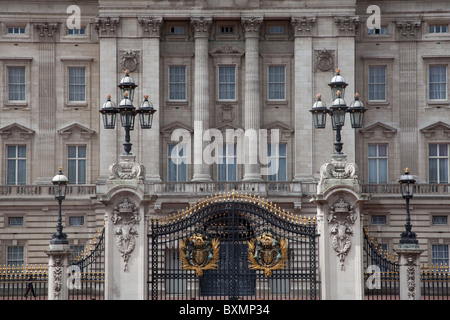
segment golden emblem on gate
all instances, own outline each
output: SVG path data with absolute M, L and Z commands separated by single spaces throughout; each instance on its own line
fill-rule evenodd
M 264 270 L 264 274 L 267 276 L 271 276 L 273 270 L 280 270 L 285 268 L 288 256 L 288 248 L 286 240 L 278 237 L 273 233 L 271 228 L 265 228 L 261 233 L 257 235 L 255 239 L 248 241 L 248 254 L 249 268 L 255 270 Z
M 205 231 L 197 228 L 189 238 L 181 240 L 179 251 L 182 264 L 182 269 L 187 270 L 195 270 L 196 275 L 201 278 L 204 270 L 209 270 L 216 269 L 219 256 L 219 239 L 211 239 L 211 237 L 207 235 Z

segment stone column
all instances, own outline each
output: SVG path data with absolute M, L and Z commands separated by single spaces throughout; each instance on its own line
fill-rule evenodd
M 142 46 L 143 44 L 142 56 L 143 62 L 142 69 L 143 75 L 142 92 L 149 95 L 149 100 L 157 111 L 153 117 L 153 121 L 152 128 L 148 130 L 140 130 L 142 137 L 141 141 L 152 142 L 145 145 L 142 161 L 146 169 L 146 180 L 153 182 L 161 182 L 160 171 L 160 120 L 161 114 L 160 105 L 160 97 L 159 93 L 160 89 L 160 30 L 162 23 L 162 17 L 150 17 L 148 18 L 139 18 L 138 21 L 142 26 L 143 32 Z
M 56 75 L 56 61 L 55 57 L 56 43 L 56 35 L 59 28 L 57 24 L 53 24 L 44 23 L 33 25 L 37 31 L 37 36 L 39 55 L 39 59 L 38 63 L 39 67 L 40 80 L 38 84 L 38 108 L 39 106 L 38 120 L 37 141 L 35 153 L 41 159 L 38 162 L 36 184 L 50 184 L 54 171 L 57 166 L 55 162 L 55 156 L 57 121 L 56 90 L 55 73 Z
M 399 124 L 399 151 L 400 163 L 409 167 L 413 171 L 417 173 L 419 164 L 417 155 L 418 153 L 418 131 L 417 127 L 418 121 L 417 85 L 417 67 L 418 63 L 417 58 L 417 40 L 421 25 L 421 21 L 397 21 L 399 48 L 399 53 L 398 57 L 399 71 L 399 96 L 398 111 L 397 115 Z
M 317 194 L 312 197 L 311 201 L 317 204 L 317 218 L 319 238 L 319 252 L 321 283 L 321 294 L 323 300 L 362 300 L 364 296 L 362 215 L 361 210 L 362 204 L 368 200 L 368 196 L 360 193 L 358 181 L 356 175 L 356 166 L 352 163 L 334 161 L 323 165 L 321 169 L 321 178 L 319 182 Z
M 48 268 L 48 300 L 68 300 L 68 289 L 67 280 L 68 278 L 67 269 L 69 265 L 69 256 L 71 252 L 69 248 L 69 243 L 65 244 L 50 244 L 49 249 L 46 253 L 49 257 Z
M 193 30 L 195 41 L 195 55 L 194 86 L 194 130 L 193 159 L 194 163 L 193 168 L 194 171 L 192 181 L 200 182 L 201 181 L 211 181 L 210 166 L 204 163 L 203 158 L 203 150 L 206 145 L 203 141 L 203 132 L 209 128 L 209 110 L 210 104 L 209 93 L 209 60 L 208 45 L 209 37 L 212 27 L 212 18 L 206 18 L 200 17 L 198 18 L 191 18 L 191 25 Z
M 259 132 L 261 119 L 260 108 L 260 101 L 261 97 L 260 93 L 259 70 L 259 39 L 261 26 L 263 22 L 263 18 L 259 17 L 241 17 L 242 28 L 245 38 L 245 66 L 244 97 L 244 128 L 246 132 L 245 145 L 245 160 L 243 181 L 262 181 L 262 179 L 258 156 L 259 152 L 255 152 L 258 148 L 259 139 L 255 141 L 255 137 L 259 138 Z M 255 133 L 253 136 L 251 132 Z M 248 138 L 253 137 L 253 139 Z
M 420 254 L 424 251 L 419 249 L 419 245 L 408 245 L 400 244 L 399 248 L 395 251 L 399 257 L 399 267 L 400 289 L 400 300 L 421 300 L 420 271 Z
M 294 143 L 294 181 L 313 180 L 313 146 L 312 142 L 313 136 L 313 129 L 312 120 L 308 106 L 313 106 L 313 59 L 312 55 L 313 51 L 312 35 L 311 30 L 315 22 L 315 17 L 307 17 L 297 18 L 293 17 L 291 21 L 294 31 L 294 104 L 295 112 L 294 114 L 295 120 L 294 124 L 295 128 Z
M 100 95 L 99 99 L 100 103 L 99 110 L 106 99 L 107 94 L 111 94 L 111 100 L 118 104 L 120 101 L 117 96 L 117 86 L 118 82 L 117 77 L 117 38 L 116 40 L 117 29 L 120 22 L 119 18 L 97 18 L 95 21 L 95 27 L 99 35 L 99 47 L 101 59 L 100 66 Z M 101 164 L 98 182 L 104 185 L 109 176 L 108 171 L 108 165 L 117 162 L 119 147 L 119 141 L 118 137 L 119 133 L 122 129 L 120 123 L 120 119 L 116 119 L 116 129 L 104 129 L 102 117 L 99 117 L 100 124 L 99 143 L 99 163 Z

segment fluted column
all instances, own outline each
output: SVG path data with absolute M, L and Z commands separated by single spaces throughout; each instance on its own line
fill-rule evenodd
M 260 110 L 259 70 L 259 41 L 260 31 L 263 20 L 261 17 L 242 17 L 241 22 L 243 31 L 245 38 L 245 81 L 244 86 L 245 90 L 244 95 L 244 127 L 247 134 L 254 131 L 257 137 L 259 133 L 261 119 Z M 260 166 L 258 162 L 258 157 L 255 157 L 254 150 L 256 141 L 249 139 L 252 135 L 246 134 L 245 145 L 245 160 L 243 181 L 262 181 Z
M 142 137 L 141 141 L 151 141 L 144 150 L 142 161 L 146 169 L 146 181 L 161 182 L 160 171 L 160 119 L 161 115 L 160 104 L 160 97 L 159 93 L 160 89 L 160 76 L 159 72 L 160 68 L 160 30 L 162 23 L 162 17 L 150 17 L 148 18 L 139 18 L 138 21 L 143 29 L 143 36 L 142 40 L 143 50 L 143 60 L 142 71 L 145 76 L 143 77 L 142 92 L 149 95 L 149 100 L 157 111 L 153 117 L 152 129 L 148 130 L 140 130 Z
M 37 138 L 40 144 L 36 144 L 36 153 L 40 159 L 37 169 L 37 175 L 36 184 L 49 184 L 57 167 L 55 160 L 57 112 L 55 72 L 56 64 L 55 60 L 56 40 L 56 33 L 58 29 L 58 25 L 54 24 L 43 23 L 33 25 L 38 32 L 39 47 L 38 45 L 39 57 L 38 65 L 39 67 L 40 80 L 38 84 L 38 94 L 39 116 L 38 120 L 39 128 L 37 132 Z
M 209 85 L 208 50 L 208 41 L 212 26 L 212 18 L 198 17 L 200 18 L 191 18 L 191 24 L 195 40 L 195 44 L 194 97 L 194 126 L 193 159 L 194 163 L 193 168 L 193 176 L 192 181 L 211 181 L 210 166 L 204 163 L 203 158 L 203 152 L 205 144 L 203 141 L 203 131 L 209 128 Z
M 295 85 L 294 96 L 295 120 L 294 124 L 295 128 L 294 145 L 294 181 L 301 181 L 313 179 L 313 145 L 312 141 L 313 137 L 313 130 L 312 119 L 307 106 L 312 106 L 313 102 L 312 96 L 313 90 L 313 68 L 312 63 L 313 43 L 311 30 L 315 22 L 315 17 L 307 17 L 297 18 L 293 17 L 291 21 L 294 31 L 294 87 Z

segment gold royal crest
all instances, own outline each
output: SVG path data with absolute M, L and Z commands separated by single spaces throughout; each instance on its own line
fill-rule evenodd
M 281 270 L 286 266 L 288 247 L 285 239 L 281 239 L 272 233 L 271 228 L 265 228 L 256 238 L 248 242 L 248 254 L 249 268 L 255 270 L 264 270 L 264 274 L 267 276 L 271 276 L 273 270 Z
M 182 269 L 187 270 L 195 270 L 196 275 L 201 278 L 204 270 L 209 270 L 216 269 L 219 256 L 219 239 L 212 239 L 206 234 L 204 230 L 196 229 L 194 233 L 189 238 L 181 240 L 179 252 L 182 263 Z

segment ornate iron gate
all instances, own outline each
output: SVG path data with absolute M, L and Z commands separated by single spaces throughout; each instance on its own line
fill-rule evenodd
M 263 199 L 236 193 L 211 196 L 179 213 L 171 215 L 163 219 L 153 219 L 149 236 L 149 298 L 154 299 L 298 299 L 318 299 L 316 258 L 317 252 L 317 237 L 315 220 L 297 216 L 280 209 Z

